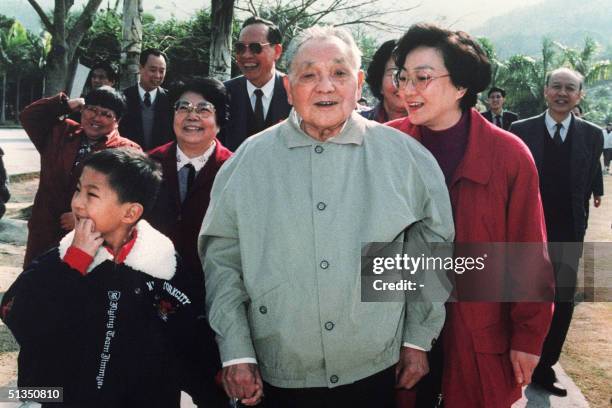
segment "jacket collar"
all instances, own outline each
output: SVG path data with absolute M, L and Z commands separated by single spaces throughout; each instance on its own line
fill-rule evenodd
M 159 279 L 169 280 L 174 276 L 177 266 L 176 262 L 175 249 L 170 239 L 155 229 L 146 220 L 140 220 L 136 225 L 137 234 L 135 242 L 131 250 L 125 259 L 123 263 L 133 269 Z M 104 248 L 100 247 L 96 253 L 92 262 L 88 268 L 87 274 L 105 261 L 109 261 L 113 262 L 113 255 Z M 60 259 L 62 259 L 73 242 L 74 234 L 74 229 L 60 241 L 59 250 Z
M 289 126 L 281 130 L 285 141 L 288 148 L 303 147 L 326 143 L 345 144 L 354 144 L 359 145 L 363 144 L 365 129 L 365 125 L 369 122 L 354 110 L 345 123 L 340 133 L 324 142 L 315 139 L 305 133 L 301 128 L 301 118 L 295 109 L 292 109 L 288 119 L 287 119 Z

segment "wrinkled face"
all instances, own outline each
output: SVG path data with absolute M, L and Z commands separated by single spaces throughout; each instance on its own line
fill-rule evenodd
M 500 111 L 503 107 L 503 106 L 505 99 L 500 92 L 493 92 L 489 95 L 488 99 L 491 111 Z
M 338 134 L 342 126 L 355 108 L 357 102 L 361 95 L 361 89 L 363 81 L 363 72 L 358 70 L 351 58 L 347 45 L 337 38 L 321 40 L 311 40 L 306 42 L 300 47 L 291 64 L 290 74 L 284 78 L 284 82 L 290 102 L 302 119 L 302 128 L 308 134 L 316 138 L 323 133 L 328 137 Z
M 118 128 L 118 121 L 114 112 L 110 109 L 94 105 L 86 105 L 82 108 L 81 115 L 81 125 L 86 136 L 91 140 L 96 140 L 111 133 Z
M 406 57 L 400 74 L 406 77 L 405 86 L 400 87 L 400 95 L 408 112 L 411 122 L 416 125 L 422 125 L 434 130 L 443 130 L 453 126 L 456 122 L 457 115 L 461 116 L 460 101 L 466 90 L 462 88 L 457 88 L 452 82 L 444 63 L 442 55 L 435 47 L 418 47 L 410 52 Z M 419 84 L 417 89 L 413 83 Z
M 93 70 L 91 74 L 91 89 L 97 89 L 103 86 L 109 86 L 114 87 L 114 81 L 111 80 L 105 70 L 101 68 L 96 68 L 98 69 Z
M 151 91 L 160 86 L 164 80 L 166 72 L 166 62 L 163 56 L 149 55 L 147 60 L 144 66 L 140 66 L 139 72 L 140 76 L 140 85 L 147 91 Z
M 214 106 L 205 99 L 202 95 L 192 92 L 185 92 L 179 99 L 175 107 L 174 125 L 173 125 L 179 147 L 184 151 L 198 151 L 201 155 L 209 147 L 219 131 L 216 121 Z
M 393 74 L 395 71 L 395 64 L 393 58 L 390 58 L 386 64 L 382 83 L 381 92 L 383 96 L 383 103 L 387 111 L 406 111 L 402 100 L 400 97 L 398 88 L 394 85 L 393 78 Z
M 253 84 L 257 87 L 265 85 L 272 77 L 276 61 L 279 59 L 282 52 L 282 46 L 279 44 L 268 44 L 261 46 L 261 53 L 255 53 L 247 46 L 243 53 L 236 52 L 236 62 L 243 75 Z M 240 31 L 239 41 L 247 45 L 253 43 L 265 44 L 269 42 L 267 38 L 268 28 L 265 24 L 251 24 Z
M 544 90 L 544 95 L 550 110 L 554 113 L 561 116 L 567 116 L 571 111 L 580 101 L 582 97 L 582 92 L 580 88 L 580 79 L 575 75 L 570 72 L 560 71 L 551 76 Z
M 91 219 L 94 224 L 94 230 L 100 232 L 105 239 L 111 234 L 117 231 L 122 224 L 121 220 L 130 204 L 128 203 L 120 203 L 117 193 L 111 188 L 106 175 L 89 167 L 85 166 L 81 175 L 71 202 L 71 209 L 77 221 L 81 219 Z

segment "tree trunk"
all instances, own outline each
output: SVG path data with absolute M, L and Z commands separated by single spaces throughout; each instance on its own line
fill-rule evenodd
M 2 77 L 2 100 L 0 118 L 0 123 L 2 123 L 6 122 L 6 83 L 6 79 L 7 75 L 6 72 L 3 72 Z
M 123 26 L 122 39 L 121 62 L 121 72 L 120 87 L 123 89 L 136 84 L 138 80 L 139 64 L 139 60 L 142 44 L 142 0 L 124 0 L 123 13 Z
M 212 0 L 211 7 L 211 41 L 210 52 L 209 75 L 222 81 L 230 79 L 231 75 L 231 51 L 232 29 L 233 12 L 234 0 Z
M 69 67 L 68 59 L 66 53 L 61 45 L 52 44 L 52 49 L 48 57 L 45 76 L 46 84 L 43 94 L 46 97 L 55 95 L 61 92 L 68 92 L 67 87 Z

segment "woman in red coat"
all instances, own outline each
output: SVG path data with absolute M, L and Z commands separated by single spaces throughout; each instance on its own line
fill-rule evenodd
M 442 399 L 446 408 L 493 408 L 510 407 L 521 395 L 521 386 L 530 383 L 531 374 L 537 363 L 552 314 L 552 302 L 503 301 L 504 284 L 512 283 L 529 291 L 524 300 L 552 300 L 552 270 L 543 246 L 546 236 L 535 165 L 527 148 L 517 137 L 492 125 L 474 109 L 478 94 L 488 86 L 491 74 L 490 63 L 479 45 L 467 33 L 450 31 L 426 24 L 419 24 L 411 27 L 400 40 L 394 52 L 397 68 L 395 79 L 409 116 L 389 123 L 420 141 L 436 158 L 445 176 L 453 208 L 457 248 L 461 243 L 530 242 L 528 262 L 523 262 L 522 267 L 509 267 L 502 261 L 493 270 L 503 272 L 489 275 L 475 283 L 474 276 L 468 277 L 470 286 L 458 276 L 454 294 L 460 300 L 466 297 L 464 289 L 472 289 L 470 301 L 447 302 L 447 316 L 442 335 L 442 346 L 437 348 L 442 354 Z M 437 401 L 424 402 L 419 396 L 418 407 L 433 406 Z

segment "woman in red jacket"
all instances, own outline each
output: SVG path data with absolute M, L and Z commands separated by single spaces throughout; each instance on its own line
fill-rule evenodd
M 442 346 L 435 347 L 442 356 L 442 399 L 446 408 L 510 407 L 521 395 L 521 386 L 530 382 L 532 372 L 536 365 L 552 314 L 551 302 L 503 301 L 504 283 L 524 284 L 532 292 L 522 300 L 552 300 L 552 271 L 543 246 L 546 236 L 535 165 L 527 148 L 517 137 L 492 125 L 474 109 L 478 94 L 488 86 L 491 74 L 490 63 L 479 45 L 467 33 L 451 31 L 427 24 L 420 24 L 411 27 L 400 40 L 394 52 L 397 69 L 395 79 L 409 116 L 389 123 L 420 141 L 436 158 L 445 176 L 453 208 L 456 236 L 456 252 L 462 243 L 531 242 L 529 262 L 526 268 L 510 267 L 503 262 L 496 264 L 497 274 L 487 274 L 486 279 L 475 282 L 474 276 L 469 276 L 470 302 L 465 302 L 465 281 L 458 274 L 454 295 L 460 301 L 447 303 L 447 317 L 442 336 Z M 418 407 L 433 406 L 437 401 L 425 402 L 419 394 Z

